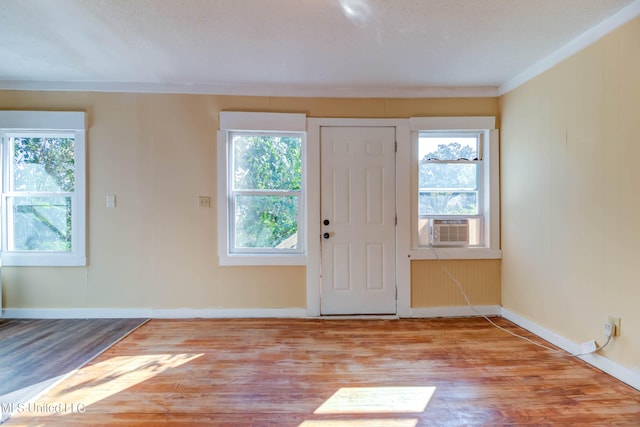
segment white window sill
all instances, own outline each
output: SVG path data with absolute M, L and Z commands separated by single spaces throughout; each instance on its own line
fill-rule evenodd
M 251 254 L 235 254 L 231 255 L 219 256 L 219 264 L 222 266 L 290 266 L 307 265 L 307 256 L 303 254 L 297 255 L 288 255 L 266 254 L 259 255 Z
M 431 248 L 425 248 L 413 249 L 411 252 L 411 260 L 434 260 L 441 259 L 445 260 L 456 259 L 502 259 L 502 251 L 498 249 L 494 249 L 482 247 L 470 248 L 435 247 L 436 254 Z

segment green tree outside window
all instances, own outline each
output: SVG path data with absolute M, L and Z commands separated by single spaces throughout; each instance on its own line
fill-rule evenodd
M 19 137 L 15 136 L 10 138 L 12 150 L 12 168 L 10 180 L 10 190 L 12 194 L 7 200 L 12 216 L 12 242 L 13 250 L 37 251 L 71 251 L 72 201 L 68 194 L 74 192 L 75 180 L 74 137 Z
M 298 248 L 298 218 L 301 194 L 302 174 L 302 139 L 297 136 L 267 135 L 251 135 L 237 134 L 232 137 L 233 154 L 232 189 L 234 200 L 234 247 L 239 248 L 262 248 L 293 249 Z

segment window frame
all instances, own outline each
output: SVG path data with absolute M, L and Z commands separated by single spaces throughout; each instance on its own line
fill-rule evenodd
M 0 230 L 2 255 L 2 265 L 7 266 L 87 266 L 86 248 L 86 113 L 82 112 L 9 111 L 0 111 L 0 123 L 1 155 L 0 164 L 2 180 L 2 196 L 0 202 L 2 217 Z M 55 137 L 66 136 L 74 137 L 74 191 L 61 193 L 49 192 L 15 192 L 11 187 L 11 159 L 12 147 L 9 147 L 9 137 L 22 135 Z M 37 251 L 9 250 L 9 242 L 10 228 L 7 199 L 17 196 L 67 197 L 71 198 L 71 251 Z
M 217 201 L 218 223 L 218 256 L 220 265 L 307 265 L 307 199 L 306 182 L 307 178 L 306 151 L 306 115 L 301 114 L 246 112 L 220 112 L 220 118 L 218 136 L 218 194 Z M 291 192 L 298 193 L 298 248 L 293 249 L 249 248 L 233 248 L 234 228 L 233 218 L 235 195 L 239 193 L 252 194 L 256 191 L 239 191 L 232 188 L 233 161 L 232 138 L 236 134 L 257 135 L 297 136 L 301 138 L 301 190 L 265 190 L 263 195 L 284 195 Z
M 412 148 L 411 158 L 412 162 L 411 173 L 411 259 L 435 259 L 439 257 L 447 259 L 487 259 L 501 258 L 500 242 L 499 197 L 499 149 L 498 132 L 495 128 L 495 117 L 410 117 L 410 125 Z M 479 135 L 478 159 L 479 168 L 478 175 L 478 215 L 426 215 L 425 217 L 440 219 L 480 218 L 479 244 L 456 247 L 436 246 L 437 256 L 430 246 L 420 245 L 419 224 L 421 217 L 419 210 L 419 138 L 421 134 L 431 134 L 435 136 L 473 134 Z

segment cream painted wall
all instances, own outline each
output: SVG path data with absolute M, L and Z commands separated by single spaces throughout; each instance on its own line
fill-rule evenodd
M 603 326 L 609 314 L 621 317 L 621 334 L 604 351 L 605 356 L 640 373 L 640 198 L 638 190 L 640 176 L 640 17 L 636 19 L 531 81 L 501 98 L 502 230 L 502 302 L 504 307 L 576 342 L 594 339 L 603 343 Z
M 0 109 L 79 110 L 88 112 L 90 123 L 88 134 L 88 189 L 89 266 L 80 268 L 46 268 L 4 267 L 2 273 L 5 308 L 301 308 L 306 304 L 304 267 L 218 267 L 217 262 L 216 209 L 200 209 L 197 203 L 198 195 L 209 195 L 215 200 L 216 176 L 216 136 L 218 113 L 223 110 L 301 112 L 313 117 L 371 117 L 378 118 L 445 115 L 498 115 L 498 98 L 446 99 L 329 99 L 152 94 L 0 91 Z M 106 194 L 116 194 L 117 206 L 114 210 L 105 207 Z

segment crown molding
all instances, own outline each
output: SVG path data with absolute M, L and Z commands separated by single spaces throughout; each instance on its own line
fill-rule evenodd
M 251 96 L 290 97 L 321 98 L 455 98 L 478 97 L 498 97 L 498 86 L 465 86 L 459 87 L 439 86 L 417 87 L 357 87 L 321 86 L 262 84 L 234 84 L 212 83 L 205 84 L 177 83 L 114 82 L 40 81 L 5 80 L 0 80 L 0 90 L 47 91 L 98 92 L 155 93 L 218 95 Z
M 593 27 L 529 68 L 518 74 L 499 87 L 498 91 L 498 95 L 502 95 L 513 90 L 546 71 L 583 49 L 594 43 L 609 33 L 615 30 L 636 17 L 640 14 L 640 0 L 635 0 L 627 6 L 622 9 L 597 25 Z

